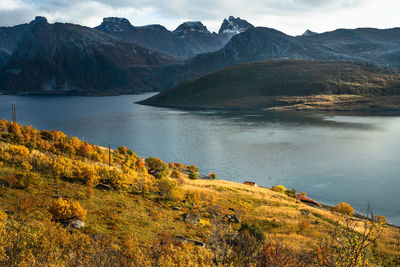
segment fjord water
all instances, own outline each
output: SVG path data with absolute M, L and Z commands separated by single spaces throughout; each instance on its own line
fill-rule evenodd
M 336 116 L 308 115 L 297 113 L 251 111 L 186 111 L 138 105 L 133 103 L 149 97 L 153 94 L 101 97 L 0 96 L 0 118 L 11 119 L 11 103 L 17 104 L 17 121 L 24 125 L 32 125 L 40 129 L 57 129 L 85 140 L 103 146 L 110 144 L 114 147 L 125 145 L 142 157 L 153 156 L 161 158 L 167 162 L 171 161 L 198 165 L 201 173 L 215 172 L 218 178 L 239 182 L 247 180 L 254 181 L 263 186 L 282 184 L 289 188 L 296 188 L 298 192 L 305 191 L 311 197 L 320 202 L 333 205 L 340 201 L 348 202 L 359 211 L 363 210 L 367 203 L 371 203 L 375 213 L 387 216 L 392 223 L 400 224 L 400 117 L 392 116 Z

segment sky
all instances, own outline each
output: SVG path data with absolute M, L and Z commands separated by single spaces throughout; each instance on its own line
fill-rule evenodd
M 373 27 L 378 28 L 387 28 L 400 27 L 400 0 L 0 0 L 0 26 L 11 26 L 28 22 L 38 15 L 46 17 L 50 23 L 57 22 L 68 22 L 93 27 L 99 25 L 104 17 L 125 17 L 135 26 L 154 24 L 160 24 L 171 30 L 175 29 L 181 23 L 187 21 L 201 21 L 211 31 L 218 31 L 223 19 L 231 15 L 245 19 L 256 26 L 263 26 L 277 29 L 289 35 L 301 35 L 307 28 L 318 33 L 341 28 Z

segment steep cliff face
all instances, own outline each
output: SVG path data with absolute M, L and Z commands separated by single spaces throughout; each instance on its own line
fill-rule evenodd
M 229 16 L 229 18 L 224 20 L 219 30 L 218 34 L 224 36 L 229 40 L 231 38 L 235 35 L 243 32 L 249 29 L 254 28 L 254 26 L 245 20 L 244 20 L 239 17 L 236 18 L 232 16 Z
M 0 27 L 0 67 L 5 64 L 10 57 L 16 46 L 18 40 L 21 34 L 28 28 L 28 24 L 21 24 L 23 25 L 19 25 L 11 27 Z
M 47 92 L 59 93 L 76 92 L 87 92 L 103 90 L 110 91 L 122 89 L 139 90 L 150 90 L 152 85 L 146 84 L 146 69 L 155 66 L 177 62 L 175 58 L 161 54 L 115 38 L 111 36 L 89 28 L 71 24 L 48 24 L 45 18 L 37 17 L 21 37 L 9 60 L 2 68 L 0 80 L 2 90 L 19 93 L 28 92 L 42 93 Z
M 95 29 L 150 49 L 161 52 L 168 55 L 180 57 L 192 57 L 198 54 L 215 51 L 222 48 L 230 39 L 231 37 L 252 27 L 251 24 L 244 20 L 230 16 L 229 18 L 224 20 L 218 34 L 212 33 L 199 21 L 191 21 L 185 22 L 180 25 L 173 31 L 169 31 L 164 27 L 160 25 L 150 25 L 138 27 L 134 26 L 125 18 L 104 18 L 102 24 L 94 28 Z

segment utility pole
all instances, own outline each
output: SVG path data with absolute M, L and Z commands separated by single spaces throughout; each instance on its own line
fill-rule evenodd
M 109 156 L 109 167 L 111 167 L 111 151 L 110 144 L 108 144 Z
M 16 104 L 12 104 L 12 117 L 13 123 L 16 123 Z

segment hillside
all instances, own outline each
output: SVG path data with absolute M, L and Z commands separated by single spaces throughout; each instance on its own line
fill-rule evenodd
M 113 37 L 93 29 L 77 25 L 60 23 L 50 24 L 42 17 L 38 17 L 30 23 L 24 32 L 19 38 L 15 48 L 6 64 L 0 70 L 0 90 L 8 93 L 65 94 L 110 94 L 152 90 L 158 86 L 160 81 L 149 82 L 145 78 L 149 76 L 150 68 L 154 66 L 161 66 L 182 61 L 179 59 L 159 53 Z
M 398 264 L 400 259 L 400 230 L 385 224 L 386 220 L 381 216 L 375 216 L 371 221 L 351 216 L 352 208 L 346 204 L 338 205 L 336 209 L 331 211 L 306 205 L 297 200 L 295 190 L 286 190 L 282 185 L 272 189 L 212 179 L 196 179 L 197 167 L 174 163 L 167 164 L 156 158 L 139 159 L 133 151 L 123 147 L 110 151 L 56 131 L 37 130 L 31 127 L 0 120 L 0 265 L 45 266 L 210 266 L 215 264 L 233 266 L 269 266 L 285 262 L 287 266 L 330 266 L 332 260 L 337 264 L 364 263 L 371 266 Z
M 380 67 L 375 65 L 366 63 L 345 62 L 291 61 L 269 61 L 247 64 L 242 64 L 215 71 L 199 78 L 188 80 L 149 99 L 139 102 L 142 104 L 190 108 L 269 108 L 283 106 L 297 105 L 314 96 L 347 96 L 347 100 L 369 97 L 391 96 L 400 94 L 400 72 L 393 69 Z M 295 102 L 292 97 L 297 97 Z

